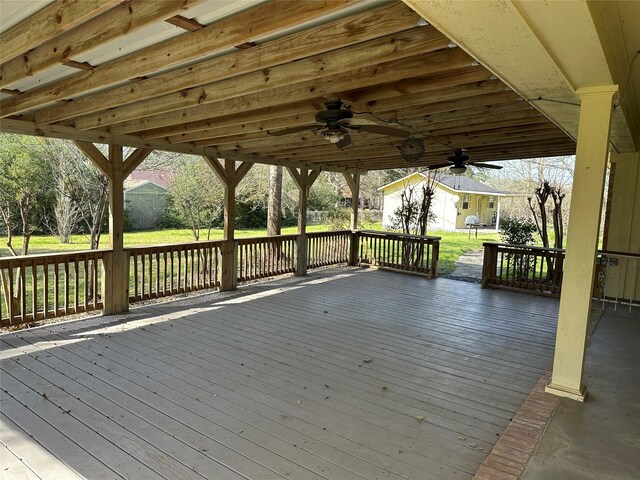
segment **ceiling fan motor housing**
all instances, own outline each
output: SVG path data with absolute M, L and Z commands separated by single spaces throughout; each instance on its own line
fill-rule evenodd
M 326 110 L 317 112 L 314 119 L 319 123 L 325 124 L 329 129 L 334 130 L 340 129 L 338 122 L 345 119 L 349 119 L 353 117 L 353 113 L 351 111 L 342 109 L 343 102 L 336 97 L 331 97 L 325 104 Z

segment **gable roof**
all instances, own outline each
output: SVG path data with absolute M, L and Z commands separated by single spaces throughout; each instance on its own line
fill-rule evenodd
M 466 193 L 477 193 L 493 195 L 506 195 L 506 192 L 501 191 L 475 180 L 472 178 L 460 175 L 449 175 L 447 176 L 443 176 L 438 179 L 438 183 L 457 191 L 460 191 Z
M 439 177 L 436 182 L 439 186 L 443 186 L 449 189 L 465 193 L 471 193 L 488 195 L 503 196 L 512 195 L 507 192 L 501 191 L 468 177 L 460 175 L 444 175 Z M 413 173 L 382 186 L 378 188 L 378 191 L 383 191 L 401 182 L 405 183 L 409 178 L 416 176 L 415 184 L 427 177 L 426 171 L 422 171 Z
M 166 192 L 168 191 L 166 188 L 152 181 L 147 180 L 126 179 L 123 184 L 125 192 L 129 192 L 147 185 L 149 185 Z

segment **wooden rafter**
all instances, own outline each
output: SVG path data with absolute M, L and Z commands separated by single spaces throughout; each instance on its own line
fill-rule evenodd
M 173 15 L 178 12 L 203 0 L 165 0 L 157 2 L 150 2 L 143 0 L 131 0 L 83 23 L 76 28 L 39 45 L 32 50 L 0 66 L 0 75 L 2 79 L 2 85 L 12 84 L 28 75 L 33 75 L 59 63 L 67 64 L 73 62 L 74 58 L 83 53 L 104 43 L 135 31 L 140 28 Z M 87 0 L 80 0 L 85 3 L 92 3 Z
M 311 2 L 302 9 L 298 9 L 295 1 L 276 2 L 260 5 L 244 12 L 212 24 L 201 30 L 190 32 L 117 58 L 96 67 L 90 74 L 80 73 L 32 90 L 23 100 L 19 108 L 10 111 L 15 113 L 34 106 L 46 104 L 62 98 L 71 98 L 99 88 L 103 88 L 134 77 L 146 76 L 158 69 L 186 63 L 258 37 L 271 34 L 299 22 L 309 21 L 343 7 L 350 0 L 330 0 L 322 2 Z M 11 104 L 0 104 L 3 110 L 16 108 Z M 152 4 L 161 2 L 147 2 Z
M 402 139 L 352 130 L 352 144 L 341 151 L 314 131 L 316 114 L 330 96 L 339 96 L 358 118 L 395 125 L 423 138 L 427 150 L 419 166 L 441 164 L 454 146 L 467 148 L 472 162 L 571 153 L 575 142 L 479 64 L 431 26 L 419 27 L 417 14 L 400 2 L 357 6 L 359 0 L 331 0 L 307 3 L 303 10 L 296 0 L 276 0 L 259 4 L 206 25 L 189 19 L 205 17 L 200 9 L 190 9 L 198 0 L 155 2 L 130 1 L 91 15 L 68 31 L 61 31 L 37 44 L 25 58 L 17 56 L 1 65 L 4 81 L 34 73 L 29 82 L 16 81 L 20 94 L 8 94 L 0 102 L 0 131 L 66 138 L 87 144 L 108 143 L 138 148 L 123 164 L 124 176 L 154 149 L 205 156 L 215 173 L 233 189 L 255 162 L 288 166 L 304 185 L 325 169 L 352 174 L 370 169 L 407 167 L 397 148 Z M 157 25 L 177 35 L 102 62 L 90 52 L 117 36 L 126 36 L 142 25 Z M 84 70 L 48 83 L 44 76 L 49 66 L 64 64 Z M 273 131 L 307 125 L 309 130 L 282 136 L 270 135 Z M 118 31 L 116 19 L 132 24 Z M 185 29 L 179 34 L 166 23 Z
M 27 19 L 4 32 L 0 36 L 0 43 L 2 47 L 0 51 L 0 63 L 4 63 L 8 60 L 24 53 L 71 29 L 94 16 L 98 15 L 120 2 L 121 0 L 57 0 Z
M 293 83 L 300 81 L 293 74 L 303 72 L 303 65 L 299 63 L 286 67 L 291 62 L 310 56 L 305 62 L 310 65 L 316 65 L 327 77 L 330 66 L 311 55 L 400 32 L 415 26 L 416 14 L 401 15 L 408 12 L 404 6 L 391 4 L 358 14 L 355 18 L 351 17 L 290 35 L 283 38 L 252 49 L 236 52 L 191 66 L 186 67 L 139 82 L 135 87 L 125 86 L 80 99 L 66 105 L 55 106 L 38 114 L 38 123 L 50 123 L 106 109 L 132 104 L 126 111 L 148 111 L 154 103 L 165 111 L 219 100 L 222 95 L 231 98 L 235 91 L 227 86 L 236 85 L 236 90 L 245 93 L 252 91 L 255 85 L 266 88 L 277 85 L 279 71 L 281 78 Z M 172 107 L 170 93 L 179 92 L 173 95 L 181 104 Z M 341 57 L 353 58 L 352 51 L 345 51 Z M 331 54 L 330 58 L 336 63 L 338 54 Z M 310 71 L 308 77 L 317 76 L 318 72 Z M 239 76 L 258 71 L 252 76 Z M 375 19 L 375 28 L 365 28 L 371 26 Z M 158 97 L 163 97 L 153 101 L 144 101 Z M 14 113 L 10 107 L 6 114 Z M 308 42 L 309 37 L 313 39 L 313 43 Z M 441 36 L 434 32 L 432 36 Z M 371 48 L 368 44 L 362 48 Z

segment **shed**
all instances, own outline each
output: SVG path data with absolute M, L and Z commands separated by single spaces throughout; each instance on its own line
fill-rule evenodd
M 145 230 L 159 228 L 166 209 L 169 204 L 169 193 L 167 189 L 149 180 L 129 180 L 124 181 L 124 192 L 125 214 L 132 230 Z

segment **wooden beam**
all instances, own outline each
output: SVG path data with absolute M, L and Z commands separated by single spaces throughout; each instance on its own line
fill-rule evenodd
M 297 60 L 399 32 L 415 27 L 417 16 L 403 4 L 390 4 L 379 8 L 305 30 L 267 43 L 248 50 L 239 51 L 162 74 L 138 83 L 133 89 L 128 85 L 81 98 L 64 106 L 54 106 L 39 117 L 38 121 L 50 123 L 97 111 L 121 106 L 179 92 L 182 98 L 193 88 L 204 85 L 212 86 L 216 82 L 237 77 L 246 73 L 259 72 L 255 77 L 259 83 L 270 82 L 267 86 L 279 80 L 272 70 L 267 76 L 263 72 L 277 65 L 283 65 Z M 251 86 L 246 78 L 241 82 L 246 94 L 251 92 Z M 16 110 L 3 106 L 4 115 L 15 114 Z M 227 97 L 231 97 L 231 92 L 224 92 Z M 433 29 L 433 35 L 442 36 Z M 301 68 L 298 64 L 293 70 L 297 71 Z M 210 93 L 203 94 L 211 98 Z
M 447 48 L 448 40 L 435 30 L 418 29 L 380 38 L 335 51 L 328 55 L 317 55 L 302 59 L 296 62 L 279 65 L 272 68 L 216 82 L 101 112 L 88 114 L 74 121 L 78 129 L 94 128 L 127 121 L 176 110 L 223 101 L 253 93 L 260 93 L 277 88 L 305 82 L 313 82 L 319 79 L 340 74 L 351 69 L 358 69 L 413 56 L 417 54 L 426 54 Z M 79 110 L 75 102 L 63 104 L 36 113 L 36 122 L 41 123 L 50 123 L 91 111 L 95 111 L 97 107 L 92 101 L 91 106 L 83 105 L 85 110 Z M 67 115 L 59 115 L 60 111 L 66 111 Z M 252 53 L 252 49 L 244 53 Z
M 109 178 L 111 178 L 112 173 L 112 169 L 109 158 L 108 160 L 93 143 L 81 141 L 75 141 L 76 146 L 84 153 L 87 157 L 103 174 Z
M 317 169 L 319 170 L 311 170 L 308 174 L 307 178 L 307 182 L 308 188 L 310 188 L 319 176 L 321 174 L 321 170 Z
M 322 97 L 300 102 L 295 102 L 243 112 L 195 121 L 185 122 L 172 126 L 140 131 L 135 134 L 147 139 L 161 138 L 171 136 L 179 132 L 183 133 L 203 131 L 209 129 L 234 127 L 241 126 L 247 123 L 256 122 L 263 122 L 267 123 L 281 117 L 298 115 L 299 113 L 309 109 L 314 112 L 322 108 L 323 102 L 327 100 Z
M 210 104 L 206 104 L 124 122 L 111 127 L 112 132 L 120 134 L 171 126 L 182 124 L 186 121 L 192 122 L 211 119 L 216 116 L 224 116 L 270 107 L 276 107 L 288 102 L 299 102 L 350 90 L 374 85 L 412 76 L 423 76 L 430 72 L 454 70 L 470 63 L 471 59 L 467 54 L 458 49 L 446 49 L 397 61 L 377 64 L 374 66 L 352 71 L 345 70 L 332 76 L 272 89 L 258 93 L 248 94 Z M 91 118 L 92 122 L 85 122 L 87 127 L 94 128 L 97 119 Z M 110 123 L 113 119 L 105 117 L 104 122 Z
M 79 62 L 72 60 L 67 59 L 62 61 L 62 64 L 65 66 L 82 70 L 86 71 L 91 70 L 94 68 L 92 65 L 87 62 Z
M 2 47 L 0 51 L 0 63 L 4 63 L 12 58 L 22 54 L 75 27 L 90 18 L 101 14 L 122 0 L 57 0 L 28 18 L 4 32 L 0 36 L 0 43 Z
M 287 167 L 287 169 L 291 177 L 294 181 L 299 189 L 305 188 L 304 187 L 304 181 L 301 174 L 300 174 L 296 168 L 292 167 Z
M 157 2 L 151 2 L 144 0 L 130 0 L 97 17 L 92 19 L 73 29 L 36 47 L 32 50 L 0 66 L 1 85 L 14 83 L 60 63 L 73 66 L 73 58 L 101 45 L 125 35 L 129 34 L 156 21 L 164 19 L 203 0 L 165 0 Z
M 74 29 L 35 48 L 31 51 L 0 66 L 0 75 L 2 79 L 2 84 L 10 84 L 60 63 L 82 69 L 86 62 L 75 62 L 73 58 L 89 50 L 109 41 L 137 30 L 159 19 L 162 19 L 203 0 L 164 0 L 160 2 L 150 2 L 143 0 L 131 0 L 98 17 L 94 18 Z M 92 70 L 96 67 L 90 67 L 83 70 Z M 24 100 L 31 100 L 30 94 Z
M 137 149 L 128 156 L 124 163 L 123 176 L 125 180 L 154 150 L 151 148 L 140 148 L 142 149 Z
M 191 32 L 203 29 L 205 26 L 193 19 L 187 18 L 180 15 L 176 15 L 165 20 L 168 23 L 183 29 Z
M 242 180 L 253 166 L 253 163 L 245 162 L 244 162 L 240 164 L 236 170 L 234 175 L 234 179 L 236 187 L 237 187 Z
M 229 178 L 225 169 L 220 162 L 220 159 L 205 155 L 203 157 L 215 174 L 219 179 L 224 186 L 230 182 Z
M 348 185 L 352 195 L 351 206 L 351 210 L 350 227 L 352 231 L 358 230 L 359 199 L 360 193 L 360 175 L 356 174 L 352 175 L 345 172 L 343 175 Z M 355 264 L 355 260 L 354 262 L 350 262 L 352 265 Z
M 72 98 L 94 90 L 108 87 L 131 78 L 144 76 L 155 71 L 194 61 L 208 55 L 228 49 L 236 45 L 272 34 L 288 27 L 309 21 L 340 9 L 359 0 L 328 0 L 320 2 L 308 2 L 303 10 L 296 1 L 282 1 L 265 3 L 214 23 L 201 30 L 187 33 L 141 49 L 98 66 L 91 72 L 82 72 L 31 90 L 26 98 L 29 108 L 45 105 L 60 99 Z M 165 2 L 142 2 L 148 4 L 161 4 Z M 5 108 L 16 108 L 11 103 Z M 6 105 L 2 105 L 3 112 Z

